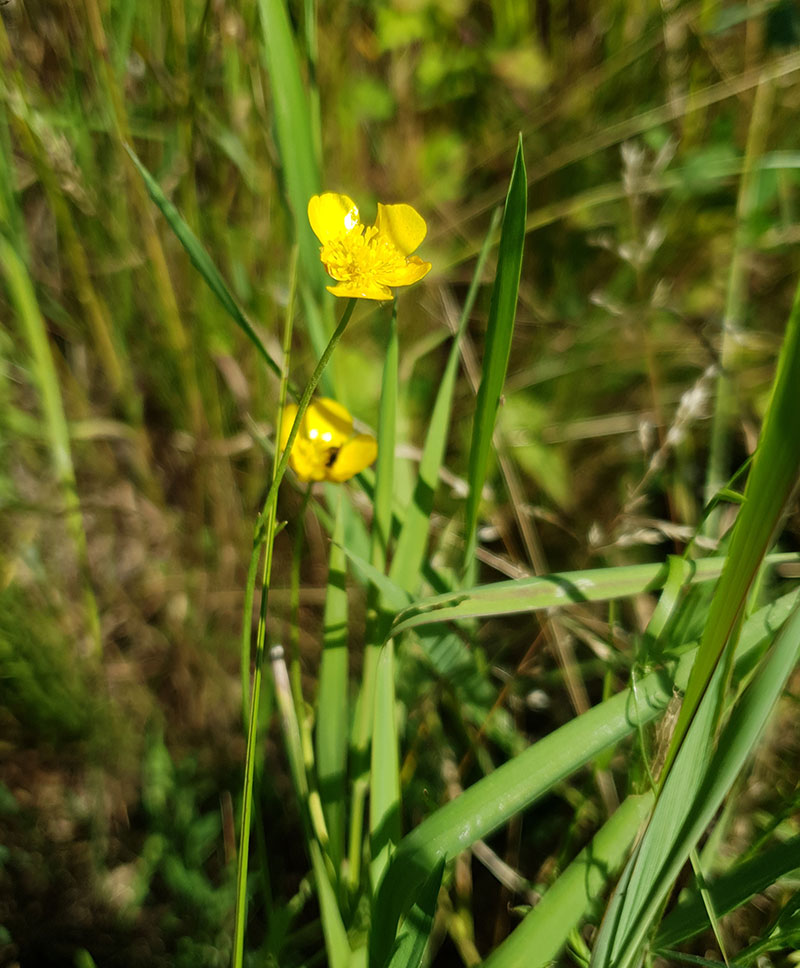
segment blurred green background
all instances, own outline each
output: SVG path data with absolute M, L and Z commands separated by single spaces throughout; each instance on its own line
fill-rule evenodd
M 376 201 L 413 203 L 429 224 L 420 255 L 434 264 L 426 282 L 400 296 L 401 420 L 397 498 L 404 503 L 452 333 L 493 211 L 503 200 L 520 130 L 529 172 L 529 215 L 519 308 L 482 537 L 483 577 L 663 559 L 692 535 L 706 491 L 713 394 L 722 351 L 733 389 L 730 446 L 717 457 L 726 479 L 753 449 L 798 271 L 800 14 L 793 0 L 713 3 L 635 0 L 335 0 L 287 7 L 306 97 L 311 156 L 295 157 L 280 116 L 288 82 L 261 18 L 282 5 L 252 0 L 9 0 L 0 7 L 0 233 L 0 303 L 0 963 L 105 966 L 227 965 L 232 923 L 235 830 L 243 753 L 238 655 L 244 582 L 255 520 L 268 478 L 278 383 L 212 296 L 148 196 L 123 147 L 129 143 L 200 238 L 272 354 L 278 357 L 292 243 L 304 217 L 293 195 L 299 175 L 353 197 L 370 223 Z M 505 747 L 518 748 L 574 714 L 561 671 L 524 619 L 491 623 L 480 631 L 474 701 L 488 708 L 503 685 L 510 714 Z M 411 654 L 405 681 L 407 828 L 446 794 L 443 764 L 471 749 L 460 706 L 434 668 Z M 470 429 L 490 288 L 484 285 L 468 330 L 431 555 L 458 539 Z M 375 427 L 389 308 L 361 304 L 333 363 L 329 388 L 367 426 Z M 273 895 L 280 904 L 303 890 L 306 865 L 283 754 L 275 730 L 268 734 L 263 802 Z M 314 694 L 328 539 L 309 515 L 302 575 L 300 644 L 309 695 Z M 581 824 L 563 824 L 555 797 L 513 855 L 534 884 L 581 840 Z M 482 870 L 475 876 L 476 944 L 442 948 L 442 964 L 474 964 L 510 927 L 506 902 Z M 301 301 L 291 373 L 299 385 L 308 375 L 334 310 L 331 299 Z M 796 810 L 798 721 L 789 715 L 765 757 L 766 784 L 781 776 L 781 813 Z M 601 696 L 610 624 L 576 629 L 576 660 L 586 698 Z M 287 482 L 278 513 L 291 524 L 279 539 L 272 601 L 277 623 L 288 616 L 289 558 L 302 500 Z M 315 963 L 320 927 L 311 910 L 283 941 L 286 964 Z M 767 793 L 750 790 L 741 803 L 741 839 L 758 835 L 772 809 Z M 597 818 L 596 794 L 577 783 L 562 793 L 590 826 Z M 643 624 L 649 603 L 636 601 L 627 624 Z

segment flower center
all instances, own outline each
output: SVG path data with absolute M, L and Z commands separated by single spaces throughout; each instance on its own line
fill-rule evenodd
M 366 229 L 362 227 L 340 238 L 326 242 L 321 249 L 321 259 L 328 273 L 338 281 L 350 281 L 365 277 L 379 280 L 385 273 L 391 273 L 404 266 L 406 260 L 400 252 L 384 237 L 378 235 L 377 229 L 373 226 Z

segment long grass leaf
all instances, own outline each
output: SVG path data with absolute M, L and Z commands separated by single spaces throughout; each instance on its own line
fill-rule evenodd
M 497 412 L 508 366 L 521 271 L 527 208 L 527 183 L 521 136 L 520 136 L 505 205 L 498 256 L 497 273 L 492 293 L 481 379 L 477 400 L 470 451 L 468 475 L 469 492 L 467 497 L 465 532 L 466 541 L 465 567 L 471 562 L 475 547 L 479 505 L 485 479 Z

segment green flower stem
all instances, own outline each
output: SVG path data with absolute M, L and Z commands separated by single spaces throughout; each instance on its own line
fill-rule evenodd
M 301 422 L 324 370 L 352 315 L 356 300 L 351 297 L 298 403 L 298 410 L 283 452 L 279 456 L 277 447 L 271 484 L 255 528 L 254 555 L 258 555 L 262 546 L 265 550 L 262 574 L 262 591 L 249 710 L 241 825 L 237 869 L 235 920 L 232 959 L 232 968 L 242 968 L 247 905 L 247 879 L 257 737 L 266 629 L 266 622 L 276 520 L 277 495 L 280 483 L 288 466 L 289 456 Z M 285 330 L 284 351 L 288 360 L 294 311 L 295 277 L 296 255 L 292 265 L 292 283 Z M 285 362 L 282 375 L 276 432 L 279 436 L 288 385 L 288 366 Z M 246 630 L 250 629 L 251 615 L 246 613 L 244 620 Z
M 298 411 L 276 469 L 271 486 L 266 498 L 264 508 L 259 518 L 257 528 L 263 527 L 265 519 L 276 502 L 278 489 L 287 468 L 292 447 L 298 433 L 302 420 L 328 361 L 348 324 L 355 306 L 356 298 L 350 298 L 341 318 L 324 351 L 298 403 Z

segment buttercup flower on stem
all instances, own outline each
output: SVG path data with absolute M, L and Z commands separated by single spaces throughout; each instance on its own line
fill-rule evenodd
M 348 196 L 332 193 L 312 196 L 308 206 L 308 216 L 312 228 L 321 243 L 320 258 L 328 273 L 339 284 L 327 287 L 335 296 L 387 300 L 393 298 L 391 288 L 410 285 L 422 279 L 431 269 L 431 264 L 411 255 L 423 241 L 427 232 L 426 222 L 412 206 L 405 204 L 379 205 L 375 225 L 366 227 L 360 223 L 358 208 Z
M 369 434 L 354 433 L 353 418 L 341 404 L 330 398 L 318 398 L 310 403 L 301 421 L 298 433 L 292 446 L 289 463 L 300 480 L 342 482 L 347 481 L 374 461 L 377 455 L 377 440 Z M 281 451 L 285 448 L 298 408 L 293 404 L 286 407 L 281 424 L 280 445 Z

